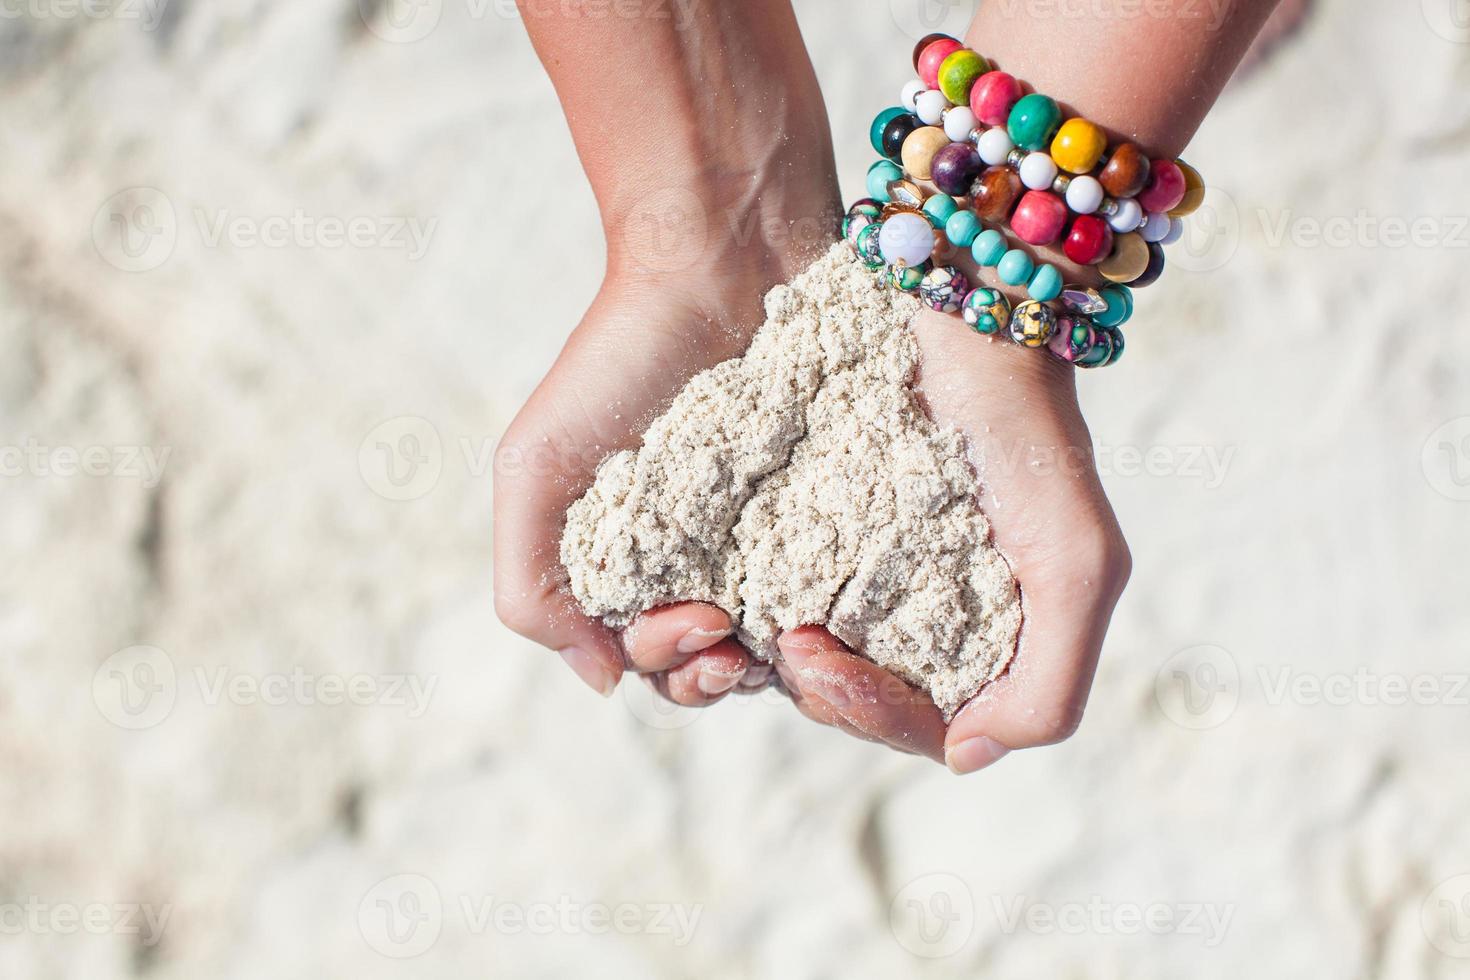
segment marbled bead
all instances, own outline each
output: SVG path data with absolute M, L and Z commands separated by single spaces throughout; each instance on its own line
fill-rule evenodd
M 912 177 L 919 180 L 929 180 L 931 176 L 931 168 L 934 157 L 943 148 L 951 145 L 943 130 L 934 126 L 926 126 L 914 130 L 903 143 L 901 159 L 904 170 Z
M 1075 362 L 1078 367 L 1087 368 L 1093 368 L 1103 366 L 1107 364 L 1112 353 L 1114 332 L 1111 328 L 1095 327 L 1092 347 Z
M 1162 276 L 1166 262 L 1164 247 L 1159 242 L 1150 242 L 1146 244 L 1148 259 L 1145 269 L 1138 277 L 1127 281 L 1127 285 L 1133 289 L 1143 288 L 1153 284 Z
M 1021 161 L 1018 172 L 1023 183 L 1027 188 L 1034 190 L 1050 190 L 1058 176 L 1058 167 L 1049 154 L 1040 151 L 1027 154 Z
M 938 87 L 948 100 L 956 106 L 968 106 L 972 87 L 978 78 L 990 70 L 990 66 L 983 57 L 973 51 L 966 49 L 960 49 L 947 56 L 941 65 L 937 75 Z
M 986 165 L 995 166 L 1004 164 L 1015 147 L 1004 127 L 994 127 L 983 132 L 976 142 L 977 149 Z
M 971 133 L 977 126 L 977 121 L 973 113 L 969 108 L 962 106 L 952 106 L 943 114 L 942 125 L 948 137 L 955 142 L 967 141 Z
M 1064 201 L 1048 191 L 1038 191 L 1032 190 L 1022 196 L 1011 215 L 1011 228 L 1018 237 L 1029 244 L 1040 246 L 1049 245 L 1062 236 L 1068 214 Z
M 972 290 L 964 299 L 961 308 L 963 320 L 979 333 L 989 335 L 997 332 L 1009 323 L 1011 308 L 1009 301 L 999 290 L 983 287 Z
M 1122 143 L 1114 149 L 1107 163 L 1099 174 L 1098 179 L 1108 194 L 1116 198 L 1133 198 L 1143 189 L 1149 179 L 1150 162 L 1133 143 Z
M 946 193 L 940 193 L 929 196 L 924 202 L 921 209 L 932 225 L 937 228 L 945 228 L 949 219 L 958 211 L 958 205 L 952 196 Z
M 1093 317 L 1107 309 L 1107 303 L 1097 288 L 1073 284 L 1066 287 L 1061 296 L 1062 305 L 1067 311 Z
M 1006 223 L 1025 189 L 1020 177 L 1014 170 L 1005 166 L 992 166 L 981 173 L 971 186 L 970 193 L 973 208 L 981 219 L 996 223 Z
M 1057 314 L 1050 305 L 1034 300 L 1028 300 L 1015 307 L 1010 320 L 1009 330 L 1012 340 L 1030 348 L 1039 348 L 1047 344 L 1056 330 Z
M 1013 107 L 1007 121 L 1008 134 L 1016 145 L 1027 150 L 1041 150 L 1047 147 L 1061 124 L 1061 111 L 1054 99 L 1038 93 L 1023 96 Z
M 1051 144 L 1050 155 L 1058 167 L 1070 173 L 1083 174 L 1090 172 L 1098 163 L 1106 149 L 1107 143 L 1106 135 L 1100 127 L 1080 117 L 1073 117 L 1062 124 Z
M 1004 234 L 994 229 L 989 229 L 984 231 L 975 238 L 971 247 L 972 257 L 977 264 L 984 267 L 996 266 L 1007 253 L 1008 249 Z
M 963 47 L 960 42 L 950 37 L 946 36 L 932 41 L 920 51 L 916 65 L 916 70 L 921 80 L 931 89 L 938 89 L 938 75 L 941 65 L 948 56 Z
M 970 106 L 976 117 L 985 125 L 1002 127 L 1007 124 L 1012 109 L 1022 95 L 1020 83 L 1010 74 L 1000 71 L 991 71 L 981 76 L 975 83 L 970 92 Z
M 1068 313 L 1059 316 L 1056 329 L 1047 345 L 1050 352 L 1062 360 L 1072 364 L 1089 351 L 1093 344 L 1094 332 L 1093 327 L 1086 317 Z
M 901 262 L 892 264 L 888 268 L 888 281 L 894 287 L 904 291 L 912 291 L 918 288 L 929 271 L 928 262 L 915 265 L 910 265 Z
M 982 230 L 982 226 L 977 216 L 972 212 L 966 209 L 959 209 L 952 214 L 944 226 L 945 235 L 952 244 L 959 248 L 967 248 L 971 246 Z
M 902 262 L 915 267 L 927 260 L 932 254 L 936 244 L 934 230 L 927 220 L 919 214 L 909 213 L 893 214 L 883 222 L 880 238 L 880 247 L 884 260 L 890 264 Z
M 1032 275 L 1035 268 L 1033 259 L 1024 251 L 1017 249 L 1011 249 L 1002 256 L 997 268 L 997 273 L 1002 281 L 1008 285 L 1021 286 L 1028 282 Z
M 955 196 L 963 196 L 969 192 L 973 183 L 985 167 L 976 149 L 967 142 L 953 142 L 941 148 L 934 155 L 931 162 L 931 180 L 940 191 Z
M 886 156 L 888 155 L 885 149 L 883 136 L 886 129 L 893 120 L 908 114 L 903 107 L 891 107 L 881 111 L 874 119 L 870 127 L 870 141 L 875 151 Z
M 863 229 L 879 220 L 881 213 L 881 206 L 871 198 L 865 198 L 854 203 L 849 209 L 843 220 L 842 233 L 844 240 L 852 247 L 856 249 L 858 235 Z
M 1178 165 L 1173 160 L 1156 160 L 1151 162 L 1149 179 L 1143 190 L 1137 196 L 1138 203 L 1148 212 L 1167 212 L 1182 203 L 1185 192 L 1185 177 Z
M 1063 246 L 1064 252 L 1069 260 L 1081 266 L 1093 266 L 1110 255 L 1113 245 L 1114 233 L 1105 220 L 1095 215 L 1079 215 L 1073 221 Z
M 912 64 L 917 74 L 919 70 L 920 58 L 925 49 L 933 42 L 941 40 L 948 40 L 960 44 L 958 40 L 949 35 L 942 33 L 930 33 L 918 41 L 912 52 Z
M 1056 299 L 1061 292 L 1063 287 L 1062 277 L 1057 269 L 1051 264 L 1041 264 L 1035 271 L 1027 282 L 1027 293 L 1030 298 L 1038 301 L 1047 302 Z
M 1130 283 L 1144 273 L 1148 266 L 1150 259 L 1149 245 L 1136 233 L 1116 235 L 1112 254 L 1097 265 L 1098 272 L 1112 282 Z
M 916 116 L 906 113 L 902 113 L 888 120 L 880 136 L 879 151 L 890 160 L 896 162 L 900 160 L 902 148 L 909 135 L 922 125 Z
M 881 222 L 876 222 L 863 228 L 857 235 L 855 249 L 860 259 L 871 269 L 876 269 L 885 265 L 880 246 Z
M 919 119 L 926 125 L 938 125 L 942 122 L 944 111 L 949 105 L 947 98 L 939 90 L 927 90 L 915 98 L 915 112 Z
M 1111 352 L 1104 365 L 1109 366 L 1116 363 L 1122 356 L 1124 352 L 1124 336 L 1122 331 L 1116 328 L 1111 328 L 1106 331 L 1112 344 Z
M 1202 177 L 1197 170 L 1182 160 L 1175 161 L 1184 178 L 1185 192 L 1180 202 L 1168 212 L 1172 218 L 1182 218 L 1194 213 L 1202 204 L 1207 190 Z
M 901 179 L 903 175 L 902 170 L 893 162 L 886 160 L 876 161 L 869 169 L 866 178 L 866 187 L 870 198 L 881 203 L 887 202 L 890 198 L 887 186 L 890 181 Z
M 943 313 L 951 313 L 958 310 L 969 289 L 966 277 L 952 265 L 932 268 L 924 277 L 919 286 L 919 298 L 930 308 Z
M 1120 325 L 1129 319 L 1133 308 L 1131 296 L 1126 286 L 1109 286 L 1099 291 L 1106 305 L 1104 310 L 1093 315 L 1093 319 L 1098 325 L 1111 327 Z

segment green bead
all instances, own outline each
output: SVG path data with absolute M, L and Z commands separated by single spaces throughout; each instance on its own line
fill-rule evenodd
M 883 133 L 888 124 L 897 117 L 905 114 L 906 110 L 900 107 L 893 107 L 882 110 L 875 118 L 870 128 L 870 142 L 877 153 L 884 154 L 884 149 L 882 139 Z
M 1129 311 L 1129 304 L 1128 300 L 1118 287 L 1105 287 L 1098 292 L 1107 304 L 1107 308 L 1103 311 L 1093 315 L 1092 319 L 1098 326 L 1109 327 L 1117 326 L 1126 321 Z
M 980 314 L 973 328 L 979 333 L 987 335 L 996 333 L 999 329 L 999 325 L 994 316 L 987 314 Z
M 1115 328 L 1111 328 L 1108 332 L 1112 341 L 1112 350 L 1111 354 L 1106 362 L 1106 365 L 1111 365 L 1117 362 L 1122 356 L 1124 352 L 1124 337 L 1121 331 Z
M 1028 282 L 1034 270 L 1034 263 L 1031 257 L 1025 252 L 1018 249 L 1013 249 L 1006 252 L 998 264 L 998 274 L 1002 281 L 1009 285 L 1016 286 L 1022 285 Z
M 876 270 L 884 265 L 884 260 L 880 249 L 879 236 L 882 226 L 882 221 L 872 223 L 865 227 L 858 233 L 855 243 L 855 250 L 860 258 L 869 269 Z
M 979 76 L 989 71 L 990 67 L 984 58 L 969 49 L 959 49 L 948 55 L 941 64 L 937 74 L 938 88 L 951 103 L 961 106 L 969 106 L 971 89 Z
M 954 246 L 960 248 L 970 247 L 982 230 L 979 219 L 974 213 L 968 210 L 956 210 L 954 214 L 950 216 L 945 225 L 945 235 Z
M 1007 251 L 1005 239 L 1002 234 L 994 229 L 990 229 L 979 234 L 972 243 L 972 256 L 977 263 L 982 266 L 994 266 L 998 264 Z
M 874 163 L 868 170 L 866 182 L 869 197 L 877 201 L 885 203 L 889 201 L 890 197 L 887 186 L 890 181 L 902 179 L 903 174 L 902 169 L 892 162 L 887 160 L 881 160 Z
M 1030 151 L 1039 151 L 1047 148 L 1061 125 L 1062 115 L 1058 104 L 1048 96 L 1034 93 L 1025 96 L 1016 102 L 1010 113 L 1007 129 L 1013 143 L 1017 146 Z
M 1063 285 L 1061 275 L 1055 267 L 1049 264 L 1044 264 L 1036 269 L 1029 282 L 1027 288 L 1028 295 L 1033 299 L 1043 302 L 1048 302 L 1055 299 L 1060 295 Z
M 923 212 L 935 228 L 945 228 L 950 217 L 958 212 L 958 205 L 953 198 L 946 194 L 938 193 L 929 197 L 924 203 L 922 207 Z
M 917 289 L 927 272 L 926 263 L 915 266 L 901 265 L 889 265 L 889 279 L 892 285 L 901 290 L 910 291 Z

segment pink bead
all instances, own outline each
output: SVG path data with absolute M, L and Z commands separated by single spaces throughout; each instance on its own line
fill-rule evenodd
M 978 78 L 971 91 L 971 109 L 977 119 L 990 126 L 1006 126 L 1012 108 L 1022 95 L 1020 83 L 1010 74 L 1000 71 L 991 71 Z
M 1150 168 L 1150 176 L 1144 189 L 1136 199 L 1145 212 L 1167 212 L 1178 206 L 1183 199 L 1186 191 L 1186 181 L 1182 169 L 1172 160 L 1152 160 Z
M 1053 243 L 1060 237 L 1066 224 L 1068 211 L 1063 200 L 1052 192 L 1032 190 L 1023 196 L 1011 216 L 1011 230 L 1022 240 L 1032 245 L 1043 246 Z
M 945 58 L 963 47 L 961 43 L 951 38 L 942 38 L 930 43 L 919 56 L 918 63 L 919 76 L 929 89 L 938 89 L 937 75 L 940 67 Z

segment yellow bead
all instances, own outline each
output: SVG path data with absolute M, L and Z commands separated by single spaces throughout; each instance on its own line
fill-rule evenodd
M 1096 167 L 1107 147 L 1107 137 L 1100 127 L 1080 117 L 1073 117 L 1062 125 L 1052 143 L 1050 152 L 1053 160 L 1062 170 L 1075 174 L 1086 174 Z
M 1128 233 L 1115 236 L 1113 253 L 1096 267 L 1098 272 L 1114 283 L 1129 283 L 1143 275 L 1149 266 L 1150 256 L 1148 245 L 1138 233 Z
M 932 160 L 939 150 L 950 144 L 950 140 L 942 128 L 931 126 L 917 128 L 905 139 L 901 152 L 902 163 L 909 176 L 919 180 L 929 180 L 931 176 Z
M 1197 170 L 1182 160 L 1175 160 L 1185 179 L 1185 194 L 1179 205 L 1168 212 L 1170 217 L 1184 218 L 1192 214 L 1202 205 L 1206 190 L 1202 177 Z

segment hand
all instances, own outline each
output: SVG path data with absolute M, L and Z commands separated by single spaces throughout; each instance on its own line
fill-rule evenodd
M 947 763 L 956 773 L 979 770 L 1014 749 L 1050 744 L 1068 738 L 1080 722 L 1108 622 L 1131 569 L 1130 555 L 1092 463 L 1090 438 L 1077 404 L 1072 370 L 1043 352 L 976 335 L 956 316 L 924 311 L 914 322 L 922 357 L 918 387 L 934 418 L 966 433 L 982 484 L 982 507 L 992 522 L 995 541 L 1007 558 L 1021 587 L 1024 618 L 1018 650 L 1008 670 L 962 709 L 947 727 L 930 699 L 895 676 L 854 655 L 823 629 L 807 627 L 785 633 L 778 642 L 784 660 L 777 669 L 797 708 L 809 717 L 864 738 Z
M 808 166 L 809 180 L 781 179 L 779 188 L 750 191 L 759 208 L 743 202 L 704 208 L 695 194 L 662 194 L 656 204 L 703 208 L 701 232 L 693 242 L 645 232 L 637 222 L 609 231 L 609 276 L 552 369 L 513 422 L 497 450 L 495 472 L 495 585 L 497 613 L 515 631 L 556 651 L 591 688 L 609 696 L 626 668 L 645 674 L 656 689 L 675 702 L 691 706 L 709 705 L 740 685 L 758 690 L 772 669 L 757 663 L 732 639 L 730 618 L 714 605 L 678 603 L 643 614 L 621 635 L 584 615 L 566 588 L 558 551 L 566 508 L 590 486 L 598 464 L 612 452 L 637 445 L 644 429 L 695 373 L 743 353 L 763 317 L 762 299 L 768 288 L 791 277 L 831 244 L 840 210 L 830 167 Z M 728 215 L 739 216 L 738 235 L 730 230 Z

